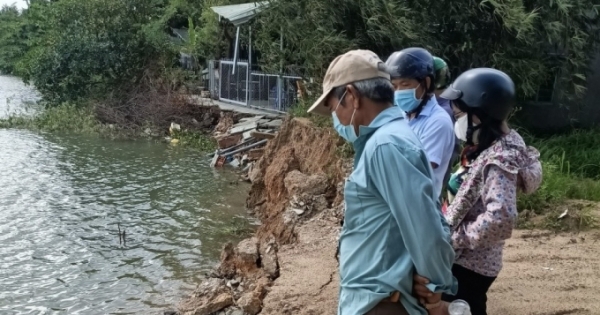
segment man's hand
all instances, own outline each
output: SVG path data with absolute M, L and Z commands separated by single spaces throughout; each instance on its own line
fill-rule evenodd
M 441 299 L 441 293 L 436 294 L 430 291 L 426 286 L 430 281 L 426 278 L 422 277 L 418 275 L 414 275 L 413 280 L 413 290 L 414 294 L 418 297 L 421 302 L 426 302 L 430 304 L 435 303 Z
M 419 300 L 421 304 L 432 304 L 436 303 L 441 300 L 441 293 L 434 293 L 429 290 L 426 286 L 430 281 L 426 278 L 422 277 L 416 274 L 413 279 L 413 290 L 415 294 Z M 439 307 L 428 310 L 428 315 L 448 315 L 448 303 L 442 301 Z

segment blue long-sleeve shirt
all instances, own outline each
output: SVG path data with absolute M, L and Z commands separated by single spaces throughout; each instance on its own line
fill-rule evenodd
M 360 128 L 360 135 L 354 144 L 356 154 L 354 170 L 346 182 L 344 196 L 346 206 L 344 224 L 340 238 L 340 274 L 341 278 L 338 315 L 363 315 L 395 291 L 401 292 L 401 301 L 410 315 L 427 315 L 426 311 L 412 295 L 413 277 L 415 273 L 430 279 L 430 291 L 456 294 L 457 283 L 450 270 L 454 261 L 454 251 L 451 245 L 449 228 L 440 211 L 437 195 L 433 187 L 431 167 L 418 139 L 402 116 L 400 108 L 394 106 L 381 112 L 369 126 Z

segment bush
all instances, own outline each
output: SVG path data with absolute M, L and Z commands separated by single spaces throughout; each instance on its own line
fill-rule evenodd
M 6 119 L 0 120 L 0 128 L 23 128 L 42 131 L 53 132 L 63 132 L 85 134 L 94 134 L 101 131 L 102 126 L 96 118 L 94 110 L 91 106 L 85 106 L 68 103 L 64 103 L 57 106 L 45 109 L 33 116 L 12 116 Z
M 559 165 L 553 162 L 549 162 L 543 161 L 543 181 L 538 191 L 530 195 L 520 194 L 518 200 L 518 211 L 531 210 L 538 214 L 542 214 L 553 210 L 558 206 L 570 199 L 586 200 L 591 201 L 600 201 L 600 181 L 593 180 L 588 178 L 583 178 L 570 174 L 566 171 Z
M 543 139 L 526 136 L 528 144 L 532 145 L 540 151 L 543 169 L 543 181 L 539 190 L 531 195 L 519 195 L 518 210 L 531 210 L 538 214 L 550 212 L 568 200 L 573 199 L 593 201 L 600 201 L 600 178 L 597 163 L 600 151 L 593 140 L 600 138 L 600 130 L 578 130 L 567 134 L 559 135 Z
M 560 159 L 564 167 L 564 171 L 572 175 L 591 179 L 600 180 L 600 146 L 598 146 L 600 138 L 600 129 L 592 129 L 590 130 L 575 130 L 567 133 L 555 135 L 548 138 L 536 138 L 529 136 L 529 143 L 537 148 L 540 152 L 542 159 L 547 160 Z
M 155 63 L 162 58 L 169 60 L 175 55 L 167 49 L 168 38 L 167 33 L 161 30 L 156 34 L 161 40 L 154 38 L 147 32 L 149 21 L 158 18 L 162 7 L 155 2 L 143 0 L 124 1 L 110 0 L 66 0 L 56 2 L 34 1 L 23 17 L 23 23 L 30 29 L 27 33 L 28 51 L 17 64 L 17 72 L 25 81 L 32 82 L 48 103 L 56 105 L 67 101 L 77 104 L 83 99 L 101 98 L 109 91 L 126 88 L 139 80 L 149 63 Z

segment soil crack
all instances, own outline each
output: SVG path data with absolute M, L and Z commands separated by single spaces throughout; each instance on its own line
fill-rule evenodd
M 320 287 L 317 293 L 313 295 L 317 296 L 320 295 L 325 288 L 333 282 L 333 278 L 336 272 L 337 271 L 333 271 L 330 275 L 328 281 L 322 285 Z

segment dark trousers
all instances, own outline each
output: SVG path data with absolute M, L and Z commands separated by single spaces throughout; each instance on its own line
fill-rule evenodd
M 374 308 L 365 314 L 366 315 L 409 315 L 405 308 L 403 306 L 400 302 L 395 303 L 389 302 L 383 302 L 381 303 L 380 303 Z
M 496 277 L 487 277 L 458 265 L 454 264 L 451 271 L 458 281 L 458 291 L 455 296 L 447 295 L 443 295 L 442 299 L 447 302 L 451 302 L 457 299 L 461 299 L 467 302 L 470 307 L 472 315 L 487 315 L 487 311 L 486 307 L 487 301 L 487 292 L 494 281 L 495 281 Z

